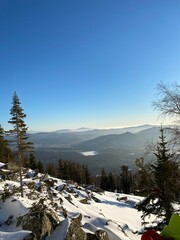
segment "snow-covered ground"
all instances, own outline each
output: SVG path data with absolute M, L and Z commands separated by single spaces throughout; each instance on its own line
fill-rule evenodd
M 103 229 L 108 233 L 110 240 L 127 240 L 129 239 L 134 240 L 139 239 L 142 237 L 136 233 L 142 229 L 141 222 L 141 213 L 136 210 L 135 206 L 142 198 L 137 196 L 108 192 L 100 193 L 91 191 L 77 185 L 69 184 L 62 180 L 53 178 L 55 181 L 54 187 L 51 187 L 50 191 L 55 195 L 53 202 L 59 204 L 59 199 L 61 198 L 63 203 L 62 204 L 63 208 L 67 210 L 67 217 L 65 218 L 62 214 L 61 208 L 56 211 L 61 221 L 61 223 L 51 235 L 46 238 L 46 240 L 64 240 L 72 218 L 76 217 L 80 212 L 82 215 L 82 229 L 86 232 L 94 233 L 98 229 Z M 33 172 L 29 171 L 29 178 L 23 178 L 24 186 L 24 196 L 22 199 L 18 192 L 4 201 L 0 200 L 0 240 L 18 240 L 22 239 L 29 234 L 29 231 L 25 231 L 20 227 L 16 227 L 16 221 L 17 217 L 26 214 L 33 203 L 38 201 L 40 197 L 47 197 L 47 189 L 44 187 L 41 193 L 34 190 L 35 195 L 37 194 L 38 198 L 34 199 L 29 199 L 29 193 L 33 190 L 28 187 L 32 183 L 36 186 L 43 186 L 43 182 L 41 173 L 33 179 Z M 4 181 L 0 180 L 0 193 L 2 192 L 6 183 L 8 188 L 12 189 L 14 186 L 18 187 L 19 183 L 15 181 Z M 10 225 L 6 224 L 7 219 L 11 216 L 13 216 Z M 82 199 L 89 199 L 87 204 L 81 203 Z M 123 200 L 117 200 L 124 196 L 128 197 Z M 70 201 L 66 198 L 71 197 Z M 47 205 L 49 204 L 47 199 Z

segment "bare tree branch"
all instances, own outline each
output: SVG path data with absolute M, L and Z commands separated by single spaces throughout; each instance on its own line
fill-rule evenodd
M 180 85 L 177 84 L 177 83 L 169 85 L 165 85 L 164 83 L 161 83 L 157 85 L 158 94 L 159 98 L 158 100 L 153 102 L 153 105 L 154 109 L 159 111 L 160 115 L 160 116 L 167 117 L 173 117 L 178 121 L 180 121 Z
M 178 143 L 180 142 L 180 85 L 179 85 L 176 83 L 168 85 L 163 83 L 161 83 L 157 85 L 158 96 L 158 100 L 153 102 L 153 106 L 155 110 L 158 110 L 160 118 L 161 117 L 168 117 L 172 119 L 172 123 L 174 123 L 174 127 L 173 128 L 171 127 L 165 128 L 168 130 L 172 133 L 172 135 L 171 142 Z

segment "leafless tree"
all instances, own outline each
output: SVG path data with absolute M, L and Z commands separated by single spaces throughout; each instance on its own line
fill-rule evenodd
M 180 123 L 180 85 L 179 85 L 176 83 L 169 85 L 163 84 L 165 83 L 161 83 L 157 85 L 157 87 L 159 99 L 153 103 L 154 108 L 158 110 L 159 111 L 161 116 L 166 117 L 170 117 L 172 118 Z
M 165 84 L 161 82 L 161 83 L 157 85 L 157 89 L 158 97 L 157 101 L 155 101 L 153 102 L 153 106 L 155 110 L 158 110 L 159 114 L 160 117 L 172 119 L 171 120 L 173 127 L 168 127 L 167 129 L 171 130 L 172 136 L 172 140 L 177 143 L 177 141 L 180 142 L 180 85 L 176 83 L 170 84 Z

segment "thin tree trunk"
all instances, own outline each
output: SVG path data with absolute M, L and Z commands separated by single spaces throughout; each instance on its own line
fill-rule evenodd
M 19 167 L 20 181 L 20 187 L 21 197 L 25 196 L 24 195 L 23 192 L 23 188 L 22 175 L 22 160 L 21 153 L 19 153 Z
M 18 147 L 18 156 L 19 160 L 18 158 L 19 162 L 19 167 L 20 181 L 20 189 L 21 197 L 25 196 L 24 195 L 23 193 L 23 189 L 22 174 L 22 153 L 20 149 L 21 143 L 19 130 L 18 123 L 17 126 L 17 133 Z

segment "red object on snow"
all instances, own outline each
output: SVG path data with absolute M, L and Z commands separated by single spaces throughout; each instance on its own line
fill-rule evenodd
M 144 233 L 143 234 L 141 237 L 141 240 L 164 240 L 164 238 L 159 234 L 155 231 L 153 230 L 148 230 Z

